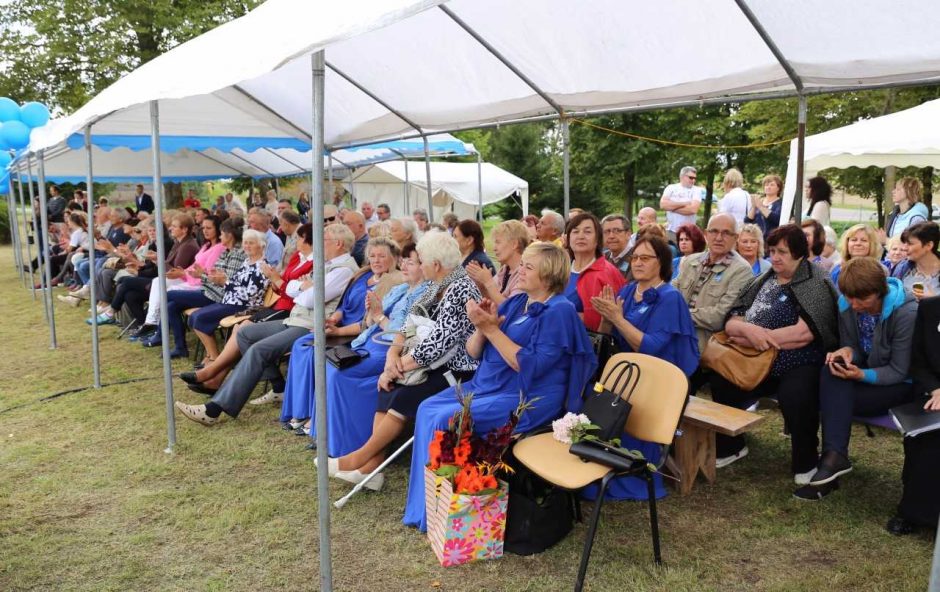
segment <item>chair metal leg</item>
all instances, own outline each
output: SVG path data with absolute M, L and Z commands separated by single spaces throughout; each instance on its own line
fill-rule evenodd
M 660 566 L 662 563 L 658 522 L 658 516 L 656 503 L 654 482 L 652 473 L 646 471 L 645 477 L 647 482 L 648 500 L 650 516 L 651 530 L 655 562 Z
M 615 476 L 612 470 L 602 478 L 588 530 L 582 555 L 575 587 L 575 592 L 581 592 L 583 586 L 597 528 L 606 490 L 610 481 Z

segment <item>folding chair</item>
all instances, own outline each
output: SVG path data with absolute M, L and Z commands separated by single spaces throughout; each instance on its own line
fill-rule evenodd
M 515 446 L 514 453 L 518 461 L 543 479 L 563 489 L 576 490 L 599 481 L 600 486 L 585 541 L 575 588 L 576 592 L 582 590 L 606 490 L 611 480 L 617 476 L 632 475 L 644 478 L 647 484 L 653 550 L 656 563 L 661 564 L 660 544 L 653 474 L 644 462 L 638 462 L 616 453 L 603 451 L 594 462 L 585 461 L 569 452 L 569 446 L 556 440 L 551 433 L 541 433 L 521 439 Z M 610 370 L 618 363 L 625 360 L 638 364 L 641 371 L 639 383 L 629 400 L 633 407 L 623 431 L 636 438 L 660 444 L 662 448 L 657 472 L 665 462 L 685 405 L 689 388 L 688 380 L 679 368 L 668 362 L 648 355 L 633 353 L 621 353 L 611 357 L 605 369 L 605 387 L 613 392 L 621 392 L 626 385 L 615 385 Z

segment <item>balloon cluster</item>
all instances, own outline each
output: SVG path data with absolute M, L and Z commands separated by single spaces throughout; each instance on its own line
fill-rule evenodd
M 46 125 L 50 118 L 50 112 L 47 106 L 38 102 L 28 102 L 20 106 L 14 100 L 3 96 L 0 100 L 0 171 L 5 170 L 12 160 L 9 150 L 21 150 L 29 145 L 31 129 Z M 0 193 L 5 193 L 9 191 L 9 176 L 5 175 L 0 181 Z

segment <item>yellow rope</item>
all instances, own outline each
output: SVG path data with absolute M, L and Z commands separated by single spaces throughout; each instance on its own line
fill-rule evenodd
M 790 143 L 789 139 L 746 145 L 710 145 L 692 144 L 659 139 L 639 135 L 621 131 L 594 124 L 584 120 L 576 118 L 570 118 L 569 120 L 589 127 L 617 135 L 639 140 L 668 145 L 687 148 L 712 149 L 740 149 L 761 148 Z

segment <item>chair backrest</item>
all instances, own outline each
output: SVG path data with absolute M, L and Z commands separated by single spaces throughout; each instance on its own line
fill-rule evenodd
M 625 360 L 637 364 L 640 369 L 639 382 L 629 399 L 632 408 L 626 424 L 625 432 L 636 438 L 665 445 L 672 443 L 688 394 L 688 379 L 678 367 L 664 360 L 644 354 L 634 353 L 620 353 L 612 356 L 604 369 L 605 387 L 612 392 L 622 391 L 625 381 L 621 380 L 616 384 L 619 373 L 611 371 L 618 363 Z
M 265 292 L 263 300 L 263 307 L 272 307 L 277 301 L 281 296 L 274 290 L 273 286 L 269 284 L 269 285 Z

